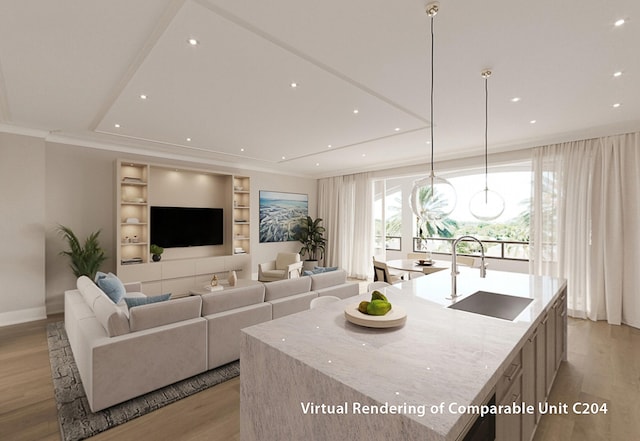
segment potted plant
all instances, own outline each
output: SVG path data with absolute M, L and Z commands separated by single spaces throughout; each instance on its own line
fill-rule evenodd
M 58 231 L 63 238 L 67 240 L 70 250 L 60 252 L 61 255 L 69 256 L 71 260 L 70 266 L 75 276 L 78 277 L 84 275 L 94 280 L 95 276 L 101 265 L 107 258 L 99 243 L 98 238 L 100 230 L 90 234 L 86 239 L 83 246 L 78 238 L 70 228 L 59 224 Z
M 164 248 L 161 247 L 155 244 L 151 244 L 153 245 L 150 245 L 150 252 L 152 255 L 152 261 L 157 262 L 161 260 L 161 255 L 164 251 Z
M 324 235 L 326 229 L 320 225 L 323 219 L 319 218 L 314 220 L 309 216 L 301 218 L 300 222 L 296 231 L 294 238 L 303 244 L 299 252 L 303 256 L 308 256 L 304 261 L 304 270 L 311 270 L 318 265 L 318 261 L 324 257 L 326 242 Z

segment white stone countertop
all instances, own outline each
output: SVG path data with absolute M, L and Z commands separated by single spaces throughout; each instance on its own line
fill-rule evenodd
M 491 393 L 511 357 L 520 346 L 543 312 L 550 308 L 556 297 L 567 284 L 564 280 L 487 270 L 487 278 L 480 278 L 478 269 L 460 268 L 457 293 L 465 297 L 479 290 L 534 299 L 514 321 L 510 321 L 447 308 L 452 302 L 446 299 L 450 294 L 451 280 L 450 271 L 442 271 L 382 289 L 392 304 L 400 306 L 408 312 L 405 326 L 389 329 L 375 329 L 363 327 L 347 322 L 344 316 L 344 307 L 370 299 L 369 293 L 244 329 L 246 334 L 311 367 L 333 380 L 343 384 L 382 404 L 405 405 L 448 406 L 453 403 L 464 405 L 481 404 Z M 432 439 L 455 440 L 474 415 L 427 411 L 425 417 L 411 413 L 404 415 L 430 429 Z

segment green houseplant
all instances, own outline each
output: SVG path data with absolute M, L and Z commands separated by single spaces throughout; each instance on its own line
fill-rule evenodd
M 150 247 L 150 252 L 152 255 L 152 261 L 157 262 L 161 260 L 161 255 L 164 251 L 164 248 L 161 247 L 153 243 Z
M 316 266 L 319 260 L 324 257 L 326 242 L 324 235 L 326 229 L 320 225 L 323 219 L 319 218 L 314 220 L 309 216 L 301 218 L 300 222 L 296 231 L 294 238 L 303 244 L 299 252 L 303 256 L 307 256 L 305 262 L 309 264 L 304 266 L 308 267 L 312 265 Z
M 70 266 L 75 276 L 78 277 L 84 275 L 94 280 L 96 273 L 102 264 L 107 258 L 98 240 L 100 230 L 90 234 L 85 240 L 83 245 L 73 231 L 68 227 L 59 224 L 58 232 L 68 243 L 70 250 L 60 252 L 61 255 L 69 256 L 71 261 Z

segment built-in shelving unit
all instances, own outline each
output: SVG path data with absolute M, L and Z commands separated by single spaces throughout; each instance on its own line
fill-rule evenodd
M 233 176 L 233 254 L 242 254 L 250 252 L 250 178 L 243 176 Z
M 118 232 L 118 261 L 120 265 L 148 263 L 148 237 L 149 233 L 148 222 L 149 217 L 148 198 L 148 187 L 149 165 L 119 161 L 117 169 L 117 194 L 118 208 L 117 212 Z
M 117 274 L 125 282 L 141 281 L 143 292 L 152 295 L 170 292 L 174 295 L 183 295 L 209 281 L 214 273 L 223 278 L 231 271 L 237 271 L 238 278 L 251 278 L 250 240 L 251 202 L 250 177 L 193 169 L 178 169 L 164 165 L 147 164 L 122 160 L 116 162 L 116 208 Z M 166 249 L 160 262 L 153 262 L 149 253 L 151 225 L 150 212 L 152 206 L 186 206 L 182 204 L 224 209 L 224 245 Z

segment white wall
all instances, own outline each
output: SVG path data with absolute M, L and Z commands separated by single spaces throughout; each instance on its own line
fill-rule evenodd
M 63 312 L 64 291 L 75 288 L 76 279 L 69 267 L 69 257 L 59 255 L 61 251 L 69 249 L 57 231 L 57 225 L 64 225 L 71 228 L 82 242 L 91 233 L 100 230 L 99 240 L 108 257 L 101 269 L 106 272 L 115 270 L 115 153 L 105 151 L 51 143 L 46 144 L 46 290 L 47 314 Z
M 44 199 L 45 177 L 45 145 L 41 139 L 23 136 L 0 133 L 0 205 L 2 212 L 0 223 L 0 300 L 0 326 L 43 318 L 46 316 L 45 305 L 45 279 L 44 275 L 45 261 L 45 208 Z

